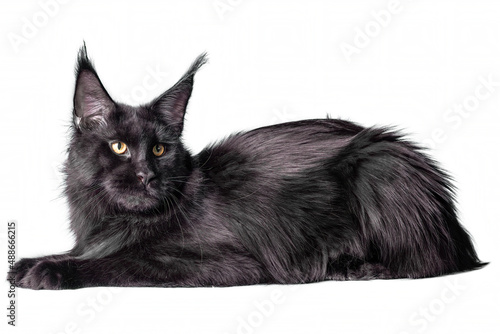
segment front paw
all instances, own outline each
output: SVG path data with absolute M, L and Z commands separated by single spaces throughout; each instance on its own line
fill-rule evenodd
M 54 290 L 59 289 L 74 288 L 76 287 L 75 276 L 75 267 L 71 260 L 41 260 L 25 272 L 24 276 L 15 282 L 18 287 L 34 289 L 49 289 Z
M 35 266 L 40 260 L 40 258 L 23 258 L 15 263 L 13 268 L 8 272 L 7 280 L 13 282 L 16 286 L 20 286 L 17 284 L 24 278 L 31 268 Z

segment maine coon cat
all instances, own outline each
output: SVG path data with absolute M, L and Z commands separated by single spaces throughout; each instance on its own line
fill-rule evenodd
M 352 280 L 430 277 L 475 269 L 481 266 L 469 236 L 457 219 L 452 186 L 448 176 L 417 146 L 403 139 L 400 134 L 385 128 L 364 128 L 351 122 L 326 118 L 285 123 L 234 134 L 194 155 L 184 146 L 181 139 L 186 108 L 192 91 L 195 73 L 207 60 L 202 54 L 175 85 L 150 103 L 136 107 L 115 102 L 104 88 L 83 46 L 78 56 L 72 130 L 65 170 L 65 190 L 70 210 L 70 226 L 76 237 L 75 247 L 65 254 L 19 260 L 8 276 L 20 287 L 35 289 L 70 289 L 94 286 L 227 286 L 266 283 L 303 283 L 327 280 Z

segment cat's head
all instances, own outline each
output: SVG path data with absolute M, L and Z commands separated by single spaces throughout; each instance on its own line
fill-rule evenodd
M 172 205 L 172 201 L 178 196 L 179 189 L 185 181 L 191 167 L 191 156 L 181 143 L 181 137 L 187 103 L 191 95 L 195 73 L 206 61 L 205 54 L 199 56 L 182 78 L 172 87 L 150 103 L 135 107 L 115 102 L 106 91 L 88 57 L 85 46 L 80 50 L 76 71 L 76 84 L 74 97 L 73 126 L 73 136 L 70 143 L 68 160 L 66 164 L 66 186 L 70 201 L 76 201 L 81 194 L 82 187 L 90 191 L 96 205 L 103 205 L 121 210 L 138 212 L 154 210 L 162 206 Z

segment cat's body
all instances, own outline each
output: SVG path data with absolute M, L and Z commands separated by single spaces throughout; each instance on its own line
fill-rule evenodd
M 37 289 L 77 288 L 91 286 L 223 286 L 265 283 L 305 283 L 331 279 L 414 278 L 434 276 L 475 269 L 481 266 L 468 235 L 457 220 L 451 186 L 446 175 L 416 147 L 389 130 L 374 128 L 366 129 L 347 121 L 329 119 L 311 120 L 275 125 L 233 135 L 193 156 L 185 149 L 180 140 L 186 103 L 190 97 L 194 74 L 204 61 L 202 56 L 176 85 L 149 105 L 133 107 L 114 103 L 103 88 L 83 49 L 80 54 L 75 95 L 75 124 L 66 167 L 66 193 L 70 205 L 71 227 L 76 236 L 76 245 L 68 254 L 35 259 L 22 259 L 11 273 L 18 286 Z

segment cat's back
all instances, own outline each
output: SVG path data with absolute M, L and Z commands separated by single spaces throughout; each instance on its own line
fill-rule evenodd
M 312 168 L 322 161 L 331 158 L 350 142 L 353 137 L 365 128 L 348 121 L 329 119 L 314 119 L 273 125 L 234 134 L 221 141 L 207 147 L 197 155 L 199 165 L 209 178 L 217 182 L 226 182 L 237 179 L 248 180 L 257 175 L 271 179 L 278 177 L 291 177 L 305 170 Z

